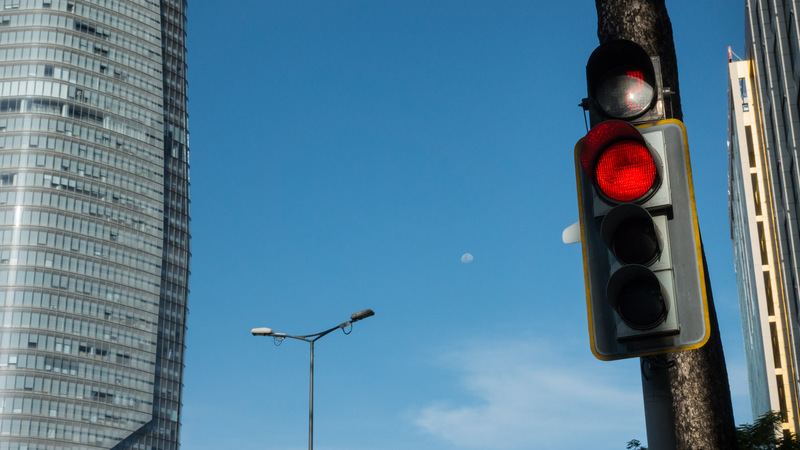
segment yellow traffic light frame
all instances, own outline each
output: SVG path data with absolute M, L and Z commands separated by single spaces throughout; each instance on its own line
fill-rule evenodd
M 710 336 L 710 320 L 708 308 L 707 288 L 696 208 L 687 136 L 684 124 L 677 119 L 667 119 L 636 126 L 640 130 L 662 125 L 679 126 L 683 145 L 683 161 L 685 165 L 686 183 L 689 204 L 700 295 L 703 330 L 698 330 L 698 318 L 691 318 L 692 335 L 697 335 L 702 332 L 702 336 L 691 338 L 687 343 L 681 340 L 680 331 L 677 335 L 648 338 L 646 340 L 655 344 L 649 348 L 630 344 L 636 339 L 620 342 L 615 339 L 616 344 L 610 344 L 608 336 L 598 339 L 595 319 L 601 319 L 595 316 L 592 295 L 593 290 L 590 269 L 589 243 L 587 239 L 587 220 L 596 220 L 595 217 L 587 218 L 584 211 L 584 183 L 589 181 L 582 172 L 580 161 L 580 149 L 584 139 L 578 140 L 574 152 L 580 220 L 579 218 L 584 272 L 589 332 L 592 353 L 599 359 L 606 361 L 696 349 L 706 344 Z M 603 289 L 603 298 L 595 301 L 608 303 Z M 592 185 L 588 189 L 595 189 Z M 676 315 L 681 311 L 674 311 Z M 607 322 L 604 327 L 609 328 Z M 602 331 L 609 333 L 607 329 Z

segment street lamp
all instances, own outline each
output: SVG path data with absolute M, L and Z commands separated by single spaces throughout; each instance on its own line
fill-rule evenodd
M 313 450 L 313 399 L 314 377 L 314 343 L 326 335 L 338 329 L 342 329 L 345 334 L 350 334 L 354 322 L 370 317 L 374 315 L 374 311 L 370 309 L 365 309 L 352 314 L 349 321 L 344 322 L 336 326 L 321 332 L 307 335 L 290 335 L 282 333 L 277 333 L 270 328 L 265 327 L 252 329 L 251 332 L 253 336 L 272 336 L 276 345 L 280 345 L 285 338 L 290 338 L 304 341 L 310 343 L 310 382 L 309 405 L 309 450 Z M 345 331 L 346 327 L 350 327 L 350 331 Z

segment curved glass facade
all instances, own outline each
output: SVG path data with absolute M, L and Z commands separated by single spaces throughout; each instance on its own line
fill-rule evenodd
M 189 183 L 185 45 L 186 1 L 139 0 L 0 0 L 0 449 L 178 449 L 189 264 Z

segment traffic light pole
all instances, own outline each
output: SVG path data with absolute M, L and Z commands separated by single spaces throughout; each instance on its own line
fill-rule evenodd
M 648 449 L 653 450 L 671 450 L 676 448 L 674 425 L 674 415 L 672 409 L 672 398 L 669 377 L 669 361 L 661 355 L 640 358 L 643 395 L 645 414 Z

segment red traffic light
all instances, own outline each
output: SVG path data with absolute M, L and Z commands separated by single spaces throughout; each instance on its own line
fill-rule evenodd
M 650 150 L 640 132 L 634 126 L 622 121 L 606 121 L 591 129 L 585 138 L 580 150 L 580 161 L 585 172 L 594 185 L 606 199 L 616 203 L 643 201 L 659 186 L 660 165 L 654 152 Z
M 633 42 L 625 40 L 615 40 L 600 46 L 592 54 L 587 64 L 587 76 L 589 99 L 597 110 L 605 117 L 613 119 L 633 120 L 648 112 L 654 105 L 658 97 L 656 70 L 650 57 L 643 48 Z
M 595 98 L 597 105 L 611 117 L 622 119 L 631 119 L 640 115 L 649 109 L 655 97 L 655 92 L 652 79 L 643 71 L 636 69 L 616 69 L 606 74 L 597 83 L 597 93 Z
M 635 200 L 645 195 L 654 184 L 657 173 L 655 161 L 646 146 L 634 141 L 623 141 L 612 144 L 599 156 L 596 167 L 597 186 L 611 199 L 623 202 Z

